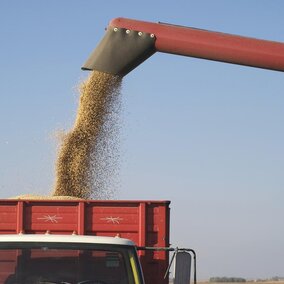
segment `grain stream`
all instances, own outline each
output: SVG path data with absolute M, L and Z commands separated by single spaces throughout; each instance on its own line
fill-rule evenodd
M 121 98 L 120 92 L 122 78 L 114 75 L 93 71 L 87 79 L 80 85 L 80 100 L 76 120 L 73 128 L 63 136 L 58 153 L 56 164 L 56 178 L 53 196 L 72 196 L 85 199 L 110 199 L 114 197 L 115 180 L 117 176 L 119 163 L 119 136 L 120 120 Z

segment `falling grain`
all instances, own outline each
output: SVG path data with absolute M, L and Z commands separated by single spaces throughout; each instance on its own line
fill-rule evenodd
M 86 81 L 84 81 L 80 88 L 80 99 L 78 111 L 74 127 L 63 137 L 56 164 L 56 178 L 53 196 L 72 196 L 87 199 L 91 198 L 98 199 L 108 199 L 113 197 L 113 182 L 117 173 L 117 168 L 119 159 L 118 148 L 118 141 L 120 105 L 120 99 L 121 77 L 94 71 Z

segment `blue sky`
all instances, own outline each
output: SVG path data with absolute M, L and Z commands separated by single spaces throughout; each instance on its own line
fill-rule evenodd
M 284 117 L 283 73 L 238 66 L 164 54 L 156 54 L 124 78 L 123 93 L 122 160 L 120 182 L 118 195 L 120 199 L 171 199 L 171 242 L 175 245 L 194 248 L 198 254 L 198 277 L 204 279 L 213 276 L 235 276 L 253 278 L 283 275 L 284 239 L 283 212 L 284 192 L 283 165 Z M 284 1 L 256 0 L 142 1 L 54 1 L 1 1 L 0 8 L 1 61 L 0 76 L 0 132 L 0 197 L 4 198 L 26 193 L 50 193 L 54 179 L 54 163 L 56 155 L 56 144 L 54 133 L 59 129 L 69 129 L 74 122 L 78 97 L 75 86 L 87 75 L 79 69 L 103 35 L 105 27 L 111 19 L 119 16 L 155 22 L 159 21 L 205 29 L 284 42 Z

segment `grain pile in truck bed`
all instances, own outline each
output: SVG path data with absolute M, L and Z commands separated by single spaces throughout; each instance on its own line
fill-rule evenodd
M 121 77 L 94 71 L 86 81 L 84 81 L 80 88 L 80 99 L 78 111 L 74 127 L 67 133 L 63 137 L 56 164 L 56 178 L 53 196 L 72 196 L 87 199 L 91 198 L 98 199 L 107 199 L 112 198 L 111 183 L 117 171 L 118 158 L 118 141 L 120 102 Z
M 34 200 L 81 200 L 82 198 L 70 196 L 49 196 L 41 195 L 25 194 L 26 195 L 21 195 L 9 198 L 11 199 L 22 200 L 26 199 L 29 200 L 33 199 Z

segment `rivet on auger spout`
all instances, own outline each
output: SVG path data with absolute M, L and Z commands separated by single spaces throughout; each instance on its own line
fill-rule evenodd
M 124 76 L 135 68 L 148 58 L 155 53 L 155 36 L 149 33 L 142 32 L 121 28 L 109 27 L 103 39 L 95 49 L 83 66 L 81 70 L 94 70 L 111 74 L 116 75 Z

